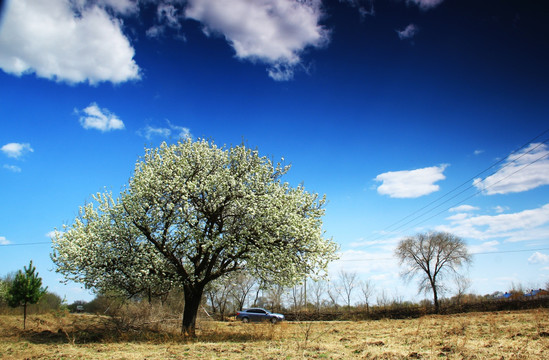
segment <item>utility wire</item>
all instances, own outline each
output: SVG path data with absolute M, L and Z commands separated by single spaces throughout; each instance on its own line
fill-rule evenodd
M 541 160 L 549 154 L 545 154 L 529 163 L 512 173 L 500 179 L 494 183 L 476 192 L 472 195 L 465 198 L 457 203 L 452 204 L 451 206 L 420 222 L 414 225 L 415 226 L 422 224 L 427 221 L 441 214 L 473 197 L 486 190 L 496 185 L 502 181 L 521 171 L 525 168 Z M 439 204 L 435 207 L 421 214 L 392 231 L 398 230 L 416 220 L 422 217 L 432 211 L 438 208 L 449 201 L 457 197 L 471 188 L 476 186 L 473 184 L 469 186 L 469 187 L 443 202 Z M 529 153 L 549 140 L 549 139 L 545 140 L 545 141 L 529 151 L 523 154 L 518 158 L 510 162 L 497 171 L 500 171 L 517 160 L 518 160 L 523 156 Z M 495 172 L 483 179 L 484 180 L 498 172 Z M 408 228 L 402 231 L 410 230 Z
M 540 248 L 536 249 L 530 249 L 512 250 L 496 251 L 482 252 L 478 252 L 470 253 L 470 255 L 484 255 L 495 254 L 516 253 L 525 252 L 538 251 L 542 251 L 549 250 L 549 248 Z M 350 259 L 340 259 L 337 261 L 346 262 L 370 261 L 389 260 L 393 260 L 396 258 L 392 257 L 388 257 L 386 258 L 372 258 Z
M 386 227 L 382 231 L 388 231 L 401 233 L 400 229 L 424 216 L 448 202 L 454 199 L 468 190 L 474 187 L 474 183 L 460 192 L 434 207 L 429 209 L 428 208 L 449 195 L 477 178 L 484 173 L 498 165 L 542 136 L 549 132 L 549 129 L 547 129 L 512 152 L 508 156 L 503 158 L 467 180 L 458 186 L 419 209 L 406 216 Z M 505 168 L 511 165 L 520 159 L 538 148 L 549 141 L 549 137 L 543 141 L 506 164 L 495 172 L 493 172 L 485 178 L 483 180 L 495 174 Z M 482 191 L 478 191 L 473 195 L 452 206 L 421 222 L 422 223 L 430 219 L 476 195 Z M 405 223 L 393 228 L 394 226 L 419 213 L 421 213 Z M 371 241 L 378 240 L 387 236 L 386 234 L 382 234 L 370 240 Z M 539 158 L 533 162 L 541 160 Z M 527 165 L 528 167 L 531 163 Z M 517 171 L 512 174 L 515 174 Z
M 17 243 L 4 244 L 0 244 L 0 247 L 4 247 L 19 246 L 31 246 L 36 245 L 51 244 L 51 242 L 35 242 L 33 243 L 21 243 L 17 244 Z
M 405 231 L 409 230 L 413 227 L 422 224 L 431 219 L 439 215 L 460 204 L 486 190 L 496 185 L 502 181 L 512 176 L 528 167 L 537 162 L 548 156 L 549 154 L 546 153 L 535 160 L 525 165 L 519 169 L 512 173 L 500 179 L 489 186 L 488 186 L 483 189 L 479 190 L 473 194 L 462 200 L 458 202 L 428 218 L 423 220 L 415 225 L 404 230 Z
M 484 173 L 498 165 L 514 154 L 521 150 L 538 139 L 544 135 L 549 132 L 549 129 L 547 129 L 528 141 L 518 148 L 513 151 L 507 156 L 496 162 L 467 180 L 455 188 L 435 199 L 421 208 L 417 210 L 386 227 L 383 231 L 388 231 L 394 226 L 405 220 L 410 217 L 427 208 L 431 205 L 435 203 L 444 198 L 458 189 L 469 183 Z M 549 139 L 547 139 L 540 144 L 539 144 L 534 148 L 523 154 L 518 158 L 513 161 L 515 161 L 534 150 L 542 144 L 547 142 Z M 505 167 L 509 165 L 503 166 Z

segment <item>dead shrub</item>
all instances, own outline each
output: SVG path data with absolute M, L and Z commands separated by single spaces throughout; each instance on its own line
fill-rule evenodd
M 119 301 L 115 301 L 109 307 L 105 313 L 108 317 L 106 319 L 119 333 L 135 331 L 164 332 L 171 333 L 179 331 L 179 315 L 172 312 L 170 308 L 164 306 L 159 302 L 155 302 Z

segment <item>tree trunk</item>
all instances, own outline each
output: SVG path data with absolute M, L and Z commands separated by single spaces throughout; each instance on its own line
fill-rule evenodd
M 436 286 L 433 286 L 432 289 L 433 289 L 434 303 L 435 309 L 435 313 L 439 314 L 438 313 L 440 312 L 440 308 L 438 300 L 437 289 L 436 291 Z
M 23 307 L 24 311 L 24 331 L 26 328 L 26 324 L 27 308 L 27 303 L 24 303 Z
M 190 286 L 184 286 L 184 295 L 185 299 L 184 310 L 182 320 L 182 326 L 181 331 L 183 336 L 190 337 L 196 337 L 195 329 L 196 325 L 196 320 L 203 293 L 203 287 L 197 286 L 192 287 Z

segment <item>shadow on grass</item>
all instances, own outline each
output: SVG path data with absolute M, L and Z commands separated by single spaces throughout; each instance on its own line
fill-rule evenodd
M 79 344 L 102 343 L 179 343 L 202 342 L 206 343 L 229 342 L 251 342 L 273 340 L 283 337 L 286 329 L 284 325 L 259 324 L 255 325 L 235 325 L 227 324 L 205 326 L 197 328 L 197 338 L 184 337 L 178 330 L 132 329 L 119 330 L 106 324 L 81 327 L 73 325 L 68 329 L 61 328 L 56 331 L 48 330 L 20 330 L 16 335 L 20 338 L 35 344 Z
M 36 331 L 29 330 L 23 331 L 19 334 L 19 337 L 35 344 L 59 344 L 70 343 L 75 344 L 94 343 L 107 342 L 107 339 L 112 339 L 112 337 L 108 336 L 106 332 L 100 331 L 100 329 L 84 330 L 77 330 L 68 332 L 60 329 L 56 332 L 48 330 Z
M 288 333 L 288 327 L 287 323 L 277 324 L 275 325 L 266 323 L 264 324 L 251 324 L 229 323 L 223 323 L 219 326 L 213 326 L 205 327 L 198 332 L 198 341 L 207 342 L 244 342 L 267 341 L 275 340 L 285 337 Z

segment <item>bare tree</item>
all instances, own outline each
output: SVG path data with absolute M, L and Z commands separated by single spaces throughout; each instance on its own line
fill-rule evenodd
M 284 294 L 285 290 L 285 289 L 282 285 L 278 284 L 272 284 L 267 290 L 267 301 L 270 306 L 271 310 L 275 311 L 279 311 L 282 309 L 282 305 L 283 301 L 282 298 Z
M 522 297 L 526 290 L 525 286 L 522 283 L 513 281 L 510 286 L 510 290 L 508 291 L 510 294 L 512 299 L 517 299 Z
M 369 312 L 369 300 L 373 294 L 374 291 L 374 287 L 373 283 L 369 280 L 364 280 L 359 283 L 360 288 L 363 300 L 366 307 L 367 312 Z
M 329 283 L 327 286 L 326 293 L 329 299 L 330 303 L 331 306 L 337 309 L 339 304 L 338 305 L 339 292 L 336 285 L 333 283 Z
M 429 232 L 424 234 L 418 234 L 415 236 L 402 239 L 399 243 L 395 251 L 396 256 L 404 267 L 402 275 L 405 279 L 410 279 L 414 277 L 419 277 L 419 291 L 433 291 L 433 300 L 436 312 L 440 311 L 438 296 L 439 291 L 443 288 L 442 280 L 449 273 L 457 274 L 457 269 L 463 265 L 471 263 L 472 259 L 463 240 L 455 235 L 443 232 Z
M 376 301 L 378 306 L 383 307 L 387 306 L 391 304 L 388 293 L 387 292 L 385 289 L 382 289 L 380 293 L 379 292 Z
M 398 289 L 396 289 L 393 294 L 393 297 L 391 303 L 394 307 L 395 305 L 397 306 L 402 305 L 404 302 L 404 296 L 398 292 Z
M 303 307 L 304 303 L 304 286 L 300 285 L 295 285 L 290 289 L 290 295 L 289 293 L 292 302 L 293 310 L 296 311 Z
M 254 285 L 256 284 L 256 280 L 251 276 L 247 273 L 241 272 L 233 276 L 231 289 L 230 293 L 236 304 L 237 310 L 243 309 L 247 298 Z
M 260 292 L 261 294 L 265 291 L 263 290 L 267 290 L 267 284 L 265 280 L 259 279 L 259 280 L 256 284 L 255 289 L 255 293 L 254 300 L 252 304 L 252 306 L 260 306 Z
M 469 278 L 459 275 L 455 277 L 456 289 L 456 294 L 455 298 L 458 305 L 460 305 L 463 298 L 464 297 L 471 286 L 471 282 Z
M 314 298 L 314 302 L 317 313 L 320 312 L 320 309 L 322 302 L 323 295 L 326 293 L 327 284 L 326 281 L 322 280 L 317 280 L 319 281 L 314 281 L 310 286 L 310 294 L 311 292 Z
M 229 292 L 231 289 L 231 280 L 229 277 L 225 277 L 209 284 L 205 291 L 206 292 L 206 296 L 210 304 L 213 314 L 219 314 L 220 320 L 223 322 L 227 306 Z
M 351 306 L 351 299 L 353 290 L 357 287 L 357 272 L 347 272 L 342 269 L 339 273 L 338 281 L 339 279 L 339 285 L 338 290 L 340 291 L 340 295 L 345 299 L 348 310 Z

